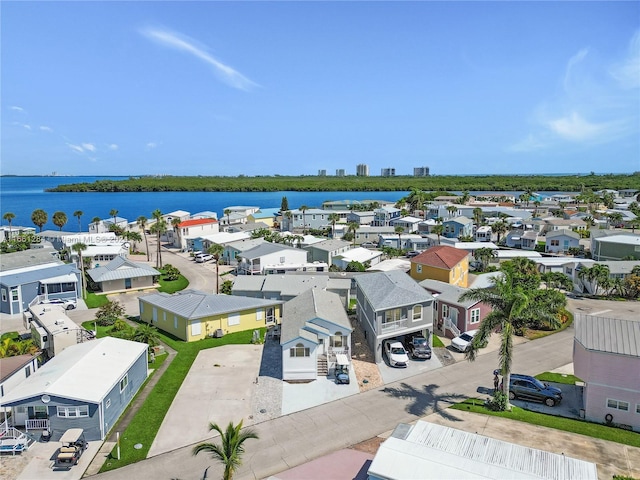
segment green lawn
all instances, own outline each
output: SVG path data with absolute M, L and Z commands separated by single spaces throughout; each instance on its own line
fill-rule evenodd
M 445 347 L 444 343 L 442 341 L 438 336 L 434 335 L 432 335 L 433 339 L 432 341 L 433 343 L 433 347 Z
M 161 341 L 179 353 L 173 360 L 125 431 L 121 433 L 120 440 L 121 460 L 115 460 L 115 448 L 111 456 L 102 467 L 101 472 L 115 469 L 145 459 L 150 447 L 171 404 L 190 368 L 198 353 L 202 350 L 228 344 L 250 344 L 254 329 L 226 335 L 221 338 L 209 338 L 195 342 L 187 343 L 160 332 Z M 140 442 L 144 446 L 137 451 L 132 446 Z M 263 338 L 266 329 L 260 329 Z
M 161 275 L 159 281 L 160 286 L 157 291 L 171 294 L 183 290 L 189 285 L 189 281 L 181 274 L 178 279 L 174 281 L 169 281 L 165 280 Z M 159 270 L 164 273 L 163 269 Z
M 576 382 L 581 382 L 581 380 L 573 375 L 548 372 L 544 372 L 534 377 L 544 382 L 551 382 L 555 383 L 575 385 Z
M 476 413 L 501 417 L 541 426 L 584 435 L 591 437 L 628 445 L 636 447 L 640 447 L 640 434 L 630 431 L 600 424 L 592 423 L 582 420 L 571 419 L 534 412 L 529 411 L 513 406 L 511 412 L 498 412 L 492 411 L 484 407 L 484 400 L 473 398 L 451 406 L 451 409 L 469 411 Z
M 87 295 L 85 299 L 86 304 L 89 309 L 98 308 L 110 302 L 106 295 L 101 294 L 97 294 L 93 292 L 87 292 Z

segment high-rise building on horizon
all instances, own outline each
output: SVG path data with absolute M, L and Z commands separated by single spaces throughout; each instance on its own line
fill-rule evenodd
M 385 177 L 389 177 L 397 175 L 396 174 L 395 168 L 391 167 L 387 168 L 382 168 L 381 171 L 381 176 Z
M 417 177 L 422 177 L 429 176 L 430 174 L 429 167 L 427 166 L 423 166 L 425 167 L 415 167 L 413 170 L 413 175 Z
M 366 164 L 358 164 L 356 168 L 356 175 L 359 176 L 369 176 L 369 166 Z
M 327 169 L 321 169 L 319 170 L 318 171 L 318 176 L 325 176 L 327 175 L 326 170 Z
M 345 175 L 345 169 L 336 169 L 336 176 L 339 177 L 344 177 Z

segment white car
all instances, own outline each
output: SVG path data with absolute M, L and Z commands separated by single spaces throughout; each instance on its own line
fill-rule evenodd
M 65 310 L 72 310 L 76 308 L 76 300 L 74 299 L 51 299 L 44 303 L 61 305 Z
M 395 367 L 400 367 L 402 368 L 407 366 L 409 360 L 407 352 L 401 342 L 394 340 L 389 340 L 385 342 L 385 350 L 390 366 Z
M 463 333 L 459 336 L 455 338 L 451 341 L 451 347 L 460 352 L 466 352 L 470 349 L 473 339 L 477 332 L 477 330 L 472 331 L 468 331 Z
M 204 253 L 200 253 L 202 254 L 198 254 L 195 258 L 195 261 L 198 263 L 203 263 L 213 259 L 214 258 L 213 255 Z

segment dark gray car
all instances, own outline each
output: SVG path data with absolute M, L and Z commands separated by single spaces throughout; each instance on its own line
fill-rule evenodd
M 509 397 L 511 400 L 516 399 L 528 400 L 542 402 L 551 407 L 561 402 L 562 398 L 562 392 L 559 388 L 548 385 L 531 376 L 515 374 L 511 374 L 510 378 Z
M 431 359 L 432 354 L 432 350 L 427 339 L 420 335 L 416 335 L 414 336 L 410 336 L 405 343 L 409 354 L 413 359 Z

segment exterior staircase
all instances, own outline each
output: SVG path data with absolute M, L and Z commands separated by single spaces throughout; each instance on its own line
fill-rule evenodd
M 317 358 L 317 375 L 320 376 L 328 376 L 328 364 L 326 355 L 319 355 Z

